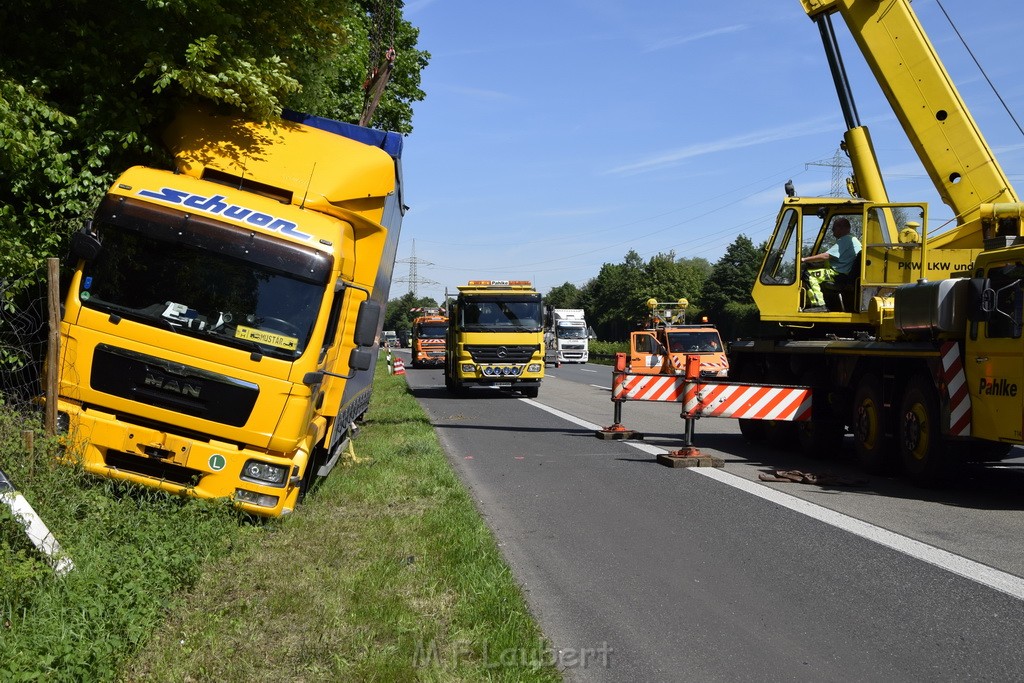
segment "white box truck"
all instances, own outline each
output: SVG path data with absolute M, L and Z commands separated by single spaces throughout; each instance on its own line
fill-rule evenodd
M 585 319 L 584 309 L 565 309 L 549 308 L 547 319 L 548 323 L 545 335 L 547 350 L 546 356 L 550 362 L 563 363 L 586 363 L 589 359 L 589 329 Z

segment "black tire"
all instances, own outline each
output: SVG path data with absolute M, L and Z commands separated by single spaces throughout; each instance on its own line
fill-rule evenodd
M 871 473 L 882 473 L 891 469 L 893 463 L 892 452 L 892 439 L 886 436 L 885 415 L 879 379 L 875 376 L 870 374 L 862 377 L 855 391 L 851 419 L 851 430 L 854 436 L 854 445 L 857 458 L 862 468 Z
M 762 420 L 744 419 L 739 419 L 739 428 L 742 435 L 746 440 L 752 443 L 759 443 L 763 442 L 767 439 L 768 433 L 766 428 L 767 422 Z
M 529 386 L 519 389 L 525 398 L 537 398 L 539 394 L 539 386 Z
M 835 457 L 841 450 L 845 430 L 843 422 L 833 414 L 826 402 L 821 397 L 828 393 L 819 387 L 814 387 L 815 380 L 814 373 L 804 373 L 801 377 L 801 384 L 812 387 L 818 397 L 815 401 L 811 420 L 796 422 L 797 438 L 802 452 L 805 456 L 817 459 L 825 459 Z
M 926 375 L 916 375 L 911 379 L 902 396 L 897 427 L 897 442 L 900 459 L 905 474 L 918 484 L 933 485 L 945 480 L 950 472 L 950 462 L 949 451 L 941 433 L 937 393 L 933 383 Z
M 843 424 L 834 418 L 823 418 L 797 422 L 797 436 L 802 453 L 809 457 L 817 459 L 826 459 L 835 457 L 841 450 L 845 432 Z
M 316 472 L 326 460 L 326 452 L 322 447 L 318 445 L 313 450 L 309 457 L 299 485 L 298 503 L 302 503 L 315 486 L 318 479 Z

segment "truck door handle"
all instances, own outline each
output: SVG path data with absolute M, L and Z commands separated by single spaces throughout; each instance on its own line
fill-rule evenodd
M 988 362 L 988 357 L 976 357 L 976 363 L 981 363 Z

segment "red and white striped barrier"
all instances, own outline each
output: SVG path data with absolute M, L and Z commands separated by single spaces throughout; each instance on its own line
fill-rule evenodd
M 655 401 L 680 401 L 683 395 L 686 378 L 682 376 L 614 373 L 613 378 L 612 400 Z
M 392 363 L 394 375 L 405 375 L 404 361 L 400 357 L 395 356 Z
M 715 417 L 763 420 L 804 421 L 811 418 L 812 393 L 810 388 L 721 382 L 688 379 L 681 376 L 635 374 L 615 372 L 613 376 L 612 401 L 661 401 L 682 403 L 682 418 Z
M 789 387 L 716 383 L 688 382 L 682 408 L 682 417 L 719 417 L 761 420 L 802 421 L 811 419 L 812 391 L 805 387 Z
M 954 342 L 945 342 L 941 348 L 941 357 L 943 369 L 943 383 L 947 392 L 949 407 L 949 434 L 953 436 L 969 436 L 971 432 L 972 410 L 970 396 L 958 343 Z

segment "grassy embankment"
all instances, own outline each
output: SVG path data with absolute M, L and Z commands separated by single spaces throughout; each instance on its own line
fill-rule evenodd
M 379 365 L 370 413 L 355 442 L 358 460 L 336 470 L 296 513 L 279 521 L 254 522 L 223 504 L 191 501 L 84 477 L 73 468 L 51 466 L 46 444 L 37 442 L 31 458 L 21 443 L 22 424 L 13 418 L 0 420 L 0 464 L 41 515 L 76 564 L 64 579 L 56 578 L 4 507 L 0 505 L 0 680 L 317 681 L 480 680 L 559 681 L 553 658 L 490 534 L 446 460 L 430 424 L 401 377 L 391 376 Z

